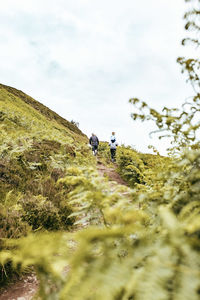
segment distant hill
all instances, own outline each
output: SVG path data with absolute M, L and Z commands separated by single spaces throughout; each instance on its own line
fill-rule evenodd
M 16 99 L 20 99 L 38 111 L 49 120 L 54 120 L 59 124 L 69 129 L 73 132 L 83 136 L 85 136 L 79 128 L 70 122 L 63 118 L 53 111 L 47 107 L 21 91 L 12 87 L 1 84 L 0 85 L 0 96 L 1 100 L 0 101 L 3 101 L 3 94 L 5 91 L 9 93 L 8 96 L 10 95 L 10 99 L 14 99 L 15 97 L 16 103 L 17 106 L 18 100 Z

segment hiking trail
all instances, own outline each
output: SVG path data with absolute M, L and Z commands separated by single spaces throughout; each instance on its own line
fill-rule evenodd
M 120 176 L 116 171 L 116 169 L 115 164 L 113 168 L 110 168 L 102 164 L 101 161 L 97 161 L 97 169 L 99 173 L 99 175 L 103 177 L 107 176 L 111 181 L 117 182 L 117 184 L 124 185 L 128 186 L 127 185 L 127 184 Z

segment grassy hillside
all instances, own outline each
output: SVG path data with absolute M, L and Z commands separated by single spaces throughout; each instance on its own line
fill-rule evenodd
M 1 99 L 3 102 L 3 97 L 5 102 L 6 100 L 5 92 L 9 98 L 14 100 L 14 98 L 16 102 L 16 106 L 18 106 L 17 104 L 19 99 L 23 101 L 25 103 L 29 105 L 25 107 L 32 107 L 36 110 L 42 115 L 46 117 L 46 119 L 51 121 L 55 120 L 57 124 L 63 125 L 66 129 L 70 129 L 73 133 L 76 133 L 82 136 L 84 136 L 84 135 L 80 130 L 79 128 L 75 126 L 70 122 L 60 116 L 48 108 L 44 105 L 35 100 L 21 91 L 16 89 L 15 88 L 0 84 L 0 89 Z
M 79 157 L 84 156 L 88 149 L 86 146 L 87 142 L 87 138 L 78 128 L 43 105 L 22 92 L 8 86 L 0 85 L 0 125 L 1 129 L 0 142 L 0 166 L 1 164 L 0 189 L 1 201 L 6 197 L 7 192 L 27 194 L 27 192 L 37 194 L 36 190 L 39 186 L 43 176 L 47 177 L 51 176 L 49 180 L 54 180 L 63 175 L 64 170 L 68 164 L 75 163 Z
M 116 165 L 111 164 L 108 144 L 101 142 L 97 161 L 91 154 L 86 136 L 77 128 L 25 94 L 12 88 L 0 86 L 0 124 L 1 128 L 0 147 L 0 282 L 7 281 L 14 274 L 34 268 L 40 281 L 40 288 L 39 292 L 41 299 L 112 300 L 122 300 L 199 299 L 200 288 L 200 244 L 199 240 L 200 224 L 200 179 L 199 175 L 200 157 L 200 150 L 188 150 L 175 159 L 161 156 L 139 153 L 129 147 L 120 146 L 117 150 Z M 115 168 L 131 188 L 110 182 L 110 178 L 98 176 L 98 164 L 103 164 L 108 168 Z M 70 264 L 70 269 L 67 276 L 65 270 Z
M 67 218 L 72 211 L 70 206 L 66 200 L 68 189 L 62 184 L 56 185 L 57 181 L 65 176 L 69 167 L 78 164 L 81 159 L 83 167 L 90 155 L 87 145 L 87 138 L 78 128 L 43 105 L 22 92 L 8 86 L 0 85 L 0 189 L 0 238 L 16 238 L 26 235 L 31 231 L 40 230 L 54 230 L 68 229 L 73 224 L 74 218 Z M 7 272 L 1 271 L 1 280 L 8 275 L 8 269 Z
M 90 203 L 86 210 L 91 223 L 102 223 L 103 213 L 98 214 L 92 213 L 98 205 L 94 203 L 94 194 L 101 202 L 107 195 L 105 188 L 105 183 L 97 184 L 99 179 L 96 170 L 96 160 L 92 157 L 87 145 L 88 141 L 86 136 L 75 126 L 29 96 L 18 90 L 4 85 L 0 85 L 0 124 L 1 130 L 0 145 L 0 238 L 10 239 L 22 237 L 32 232 L 45 231 L 69 230 L 80 217 L 76 217 L 73 206 L 69 201 L 77 194 L 85 206 L 85 197 L 83 193 L 90 193 L 89 199 Z M 144 183 L 144 163 L 136 152 L 122 147 L 118 152 L 118 171 L 127 182 L 133 186 L 138 183 Z M 101 142 L 100 151 L 100 159 L 106 164 L 110 164 L 110 156 L 107 144 Z M 12 272 L 9 262 L 2 269 L 1 280 L 7 279 Z M 82 214 L 85 218 L 85 210 Z M 75 195 L 70 194 L 75 191 Z

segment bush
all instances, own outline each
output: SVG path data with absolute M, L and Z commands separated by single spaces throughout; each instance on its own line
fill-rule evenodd
M 0 209 L 0 238 L 18 238 L 22 236 L 24 236 L 31 230 L 26 222 L 22 222 L 21 217 L 21 213 L 17 208 L 16 211 L 13 207 L 9 208 L 3 207 L 1 204 Z
M 101 142 L 99 143 L 98 152 L 98 156 L 106 163 L 110 163 L 111 161 L 110 148 L 108 143 L 106 142 Z
M 15 239 L 27 235 L 28 232 L 30 232 L 30 228 L 26 222 L 22 222 L 21 217 L 19 210 L 15 209 L 12 208 L 8 209 L 0 205 L 0 251 L 8 249 L 6 245 L 4 245 L 4 239 Z M 14 276 L 18 276 L 19 274 L 15 267 L 14 269 L 11 261 L 9 261 L 4 264 L 0 264 L 0 280 L 1 284 L 5 283 Z
M 118 167 L 118 170 L 123 179 L 127 181 L 130 185 L 130 186 L 134 186 L 136 184 L 144 184 L 145 182 L 143 174 L 144 170 L 144 166 L 143 162 L 136 151 L 129 148 L 121 147 L 120 146 L 117 150 L 117 159 L 116 159 Z
M 66 206 L 57 207 L 50 201 L 40 195 L 38 196 L 26 197 L 20 200 L 19 204 L 21 204 L 23 209 L 22 220 L 26 222 L 31 226 L 33 230 L 41 229 L 45 229 L 51 231 L 66 229 L 68 229 L 68 227 L 73 225 L 73 219 L 67 218 L 72 212 L 69 206 L 65 205 Z

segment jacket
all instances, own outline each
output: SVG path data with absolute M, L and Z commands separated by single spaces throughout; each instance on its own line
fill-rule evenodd
M 89 140 L 90 145 L 94 146 L 98 146 L 99 145 L 99 141 L 97 137 L 98 136 L 91 136 Z
M 118 145 L 118 143 L 116 141 L 112 142 L 112 141 L 109 143 L 110 149 L 116 149 Z

